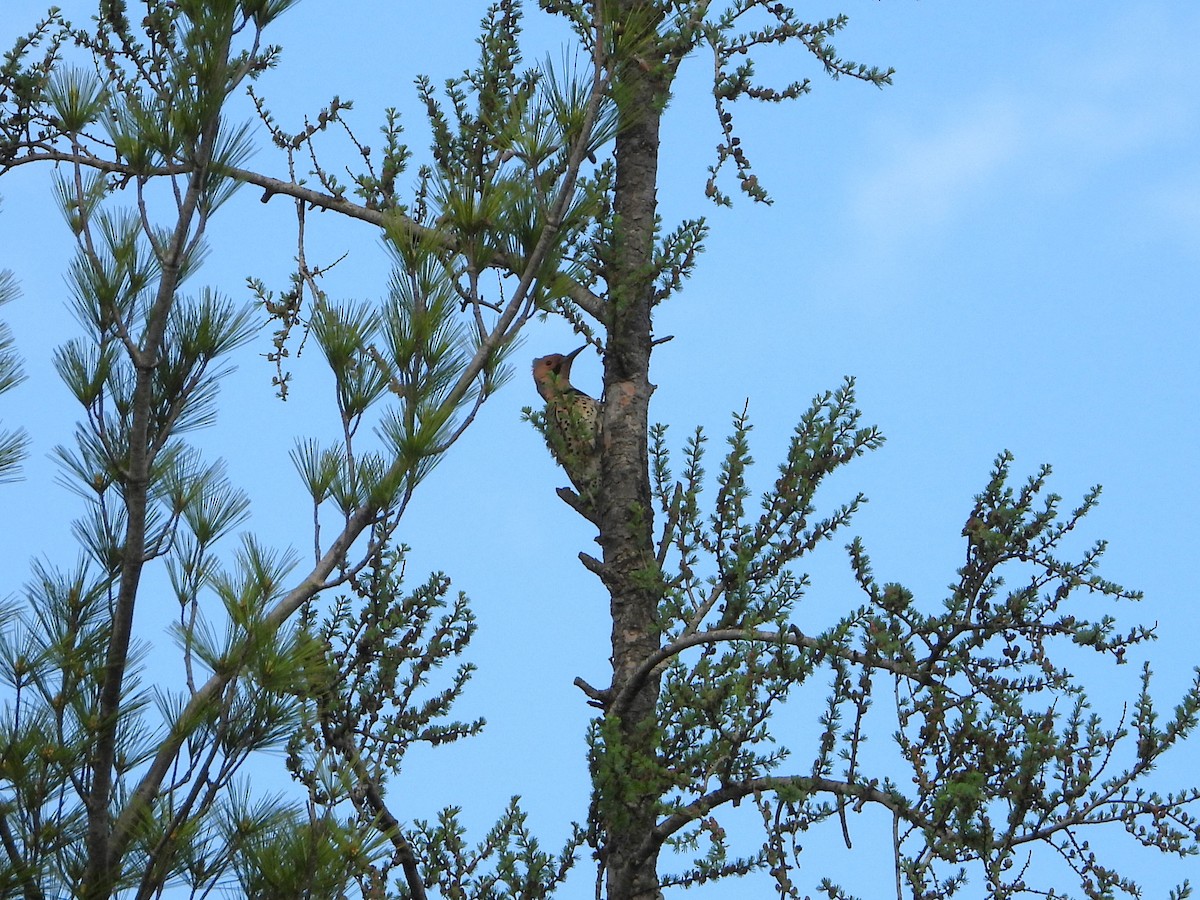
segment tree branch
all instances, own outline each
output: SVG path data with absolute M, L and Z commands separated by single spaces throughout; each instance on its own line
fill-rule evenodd
M 877 803 L 892 811 L 894 815 L 904 819 L 916 827 L 923 828 L 929 825 L 915 815 L 904 800 L 897 795 L 864 783 L 849 783 L 826 778 L 803 776 L 765 776 L 758 778 L 726 785 L 701 797 L 662 820 L 654 829 L 650 851 L 656 850 L 668 839 L 691 822 L 703 817 L 716 807 L 756 794 L 783 791 L 800 792 L 806 795 L 828 793 L 843 798 L 851 798 L 861 804 Z
M 28 869 L 20 849 L 17 845 L 8 823 L 8 816 L 0 814 L 0 842 L 3 846 L 8 857 L 10 865 L 21 881 L 25 900 L 45 900 L 45 896 L 35 879 Z
M 568 289 L 568 295 L 572 302 L 594 319 L 602 324 L 606 323 L 605 304 L 603 299 L 581 284 L 572 279 Z
M 124 809 L 113 824 L 110 852 L 111 859 L 118 860 L 133 838 L 140 821 L 150 808 L 166 775 L 184 742 L 227 686 L 242 671 L 251 650 L 246 646 L 226 661 L 227 665 L 208 679 L 192 697 L 161 743 L 146 773 L 131 794 Z M 313 597 L 323 586 L 327 578 L 342 561 L 355 541 L 379 513 L 372 507 L 362 507 L 354 513 L 341 533 L 311 572 L 266 614 L 263 624 L 275 631 L 305 602 Z
M 688 634 L 663 647 L 645 659 L 612 704 L 613 712 L 619 715 L 649 676 L 679 653 L 696 646 L 733 641 L 752 641 L 775 644 L 787 644 L 838 658 L 862 667 L 883 669 L 899 677 L 913 680 L 925 685 L 935 684 L 934 672 L 918 667 L 914 667 L 858 651 L 832 648 L 817 639 L 802 633 L 794 625 L 788 630 L 783 632 L 758 629 L 751 630 L 728 628 Z

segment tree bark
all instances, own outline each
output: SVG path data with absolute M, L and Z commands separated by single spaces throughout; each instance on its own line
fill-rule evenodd
M 651 349 L 651 303 L 660 117 L 667 83 L 653 66 L 639 60 L 621 60 L 620 127 L 616 139 L 615 219 L 606 270 L 608 335 L 604 369 L 603 443 L 601 484 L 597 506 L 604 579 L 611 596 L 613 696 L 639 674 L 641 663 L 660 648 L 655 616 L 662 591 L 653 546 L 653 519 L 648 456 L 648 406 L 653 387 L 648 380 Z M 659 691 L 659 677 L 646 678 L 615 721 L 608 721 L 607 764 L 630 768 L 614 775 L 625 784 L 618 797 L 601 797 L 600 814 L 606 838 L 603 848 L 608 900 L 652 900 L 660 896 L 653 839 L 659 789 L 636 776 L 657 754 L 656 704 Z M 646 0 L 624 0 L 616 5 L 623 21 L 645 20 Z

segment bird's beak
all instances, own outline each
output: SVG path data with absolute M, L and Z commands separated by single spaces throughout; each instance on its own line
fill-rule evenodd
M 588 344 L 585 344 L 565 356 L 565 361 L 570 362 L 580 353 L 587 348 Z

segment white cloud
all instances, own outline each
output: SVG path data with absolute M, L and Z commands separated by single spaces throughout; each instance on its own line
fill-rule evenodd
M 886 157 L 878 168 L 856 185 L 849 213 L 874 239 L 890 243 L 928 228 L 950 223 L 979 191 L 997 178 L 997 173 L 1021 150 L 1022 128 L 1017 108 L 1008 102 L 991 102 L 974 107 L 966 116 L 925 135 L 893 133 L 883 144 Z
M 914 107 L 881 124 L 872 142 L 871 158 L 861 161 L 846 211 L 846 225 L 858 237 L 856 254 L 868 253 L 877 274 L 881 264 L 900 262 L 918 247 L 936 244 L 982 205 L 1012 200 L 1029 209 L 1048 202 L 1070 202 L 1070 194 L 1108 189 L 1116 162 L 1125 167 L 1121 181 L 1129 188 L 1154 171 L 1175 147 L 1193 145 L 1200 114 L 1200 93 L 1188 69 L 1200 18 L 1125 9 L 1067 46 L 1047 44 L 1042 59 L 983 82 L 941 107 Z M 1177 199 L 1175 215 L 1187 220 L 1200 216 L 1188 206 L 1196 194 L 1192 191 Z M 946 92 L 930 92 L 926 96 L 944 101 Z
M 1162 223 L 1172 240 L 1194 256 L 1200 258 L 1200 169 L 1193 169 L 1163 183 L 1147 195 L 1146 204 L 1149 219 Z

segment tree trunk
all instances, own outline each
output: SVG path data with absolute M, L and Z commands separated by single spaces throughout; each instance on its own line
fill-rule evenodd
M 619 695 L 639 665 L 660 646 L 655 617 L 661 593 L 653 545 L 653 518 L 648 459 L 649 364 L 651 352 L 651 301 L 660 121 L 665 82 L 645 60 L 622 61 L 621 127 L 616 138 L 615 220 L 606 273 L 608 293 L 608 339 L 605 353 L 602 469 L 598 508 L 604 579 L 611 596 L 613 695 Z M 636 774 L 653 770 L 657 749 L 655 712 L 660 681 L 650 678 L 616 720 L 607 722 L 606 764 L 626 770 L 611 773 L 625 783 L 618 796 L 601 797 L 608 900 L 649 900 L 660 897 L 655 850 L 651 850 L 659 789 Z M 619 13 L 629 22 L 631 10 L 646 9 L 645 0 L 622 0 Z

